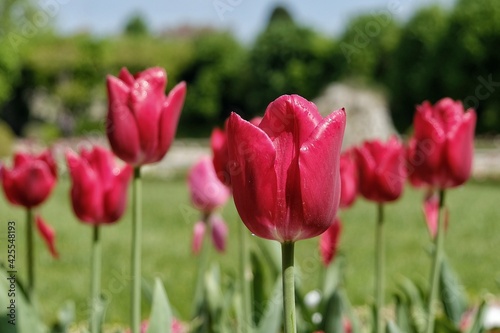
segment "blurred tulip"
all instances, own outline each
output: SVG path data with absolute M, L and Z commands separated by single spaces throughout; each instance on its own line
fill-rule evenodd
M 334 112 L 326 118 L 322 118 L 314 104 L 297 95 L 283 95 L 269 105 L 259 126 L 252 125 L 233 112 L 229 119 L 227 129 L 229 156 L 232 166 L 231 179 L 235 204 L 244 223 L 251 232 L 260 237 L 277 240 L 283 243 L 314 237 L 322 233 L 333 223 L 338 208 L 340 192 L 339 159 L 345 124 L 345 111 L 341 109 Z
M 356 163 L 354 150 L 349 149 L 342 153 L 340 157 L 340 173 L 341 185 L 340 204 L 340 208 L 347 208 L 351 206 L 354 202 L 357 196 L 358 192 L 358 172 Z
M 383 143 L 379 140 L 367 141 L 361 146 L 356 149 L 356 153 L 359 179 L 359 188 L 360 192 L 366 199 L 380 203 L 392 201 L 397 199 L 401 196 L 406 178 L 404 152 L 403 144 L 394 136 L 389 139 L 387 143 Z
M 195 255 L 199 254 L 202 248 L 206 229 L 206 225 L 204 221 L 199 221 L 195 223 L 193 230 L 192 251 Z
M 329 265 L 335 256 L 336 254 L 342 229 L 342 225 L 340 219 L 337 218 L 333 224 L 321 235 L 320 242 L 320 251 L 324 265 L 325 267 Z
M 457 186 L 462 184 L 470 177 L 472 164 L 474 144 L 473 144 L 476 119 L 476 112 L 472 109 L 464 110 L 462 103 L 448 98 L 443 98 L 433 106 L 427 101 L 418 107 L 414 117 L 414 134 L 409 143 L 408 159 L 407 163 L 411 179 L 416 179 L 431 186 L 443 189 Z
M 57 249 L 56 251 L 55 242 L 55 233 L 54 229 L 43 220 L 41 216 L 36 216 L 36 225 L 39 232 L 42 238 L 45 242 L 53 258 L 58 258 L 59 256 Z
M 70 151 L 66 152 L 66 158 L 68 167 L 72 181 L 71 194 L 71 199 L 74 212 L 79 219 L 86 223 L 93 224 L 112 223 L 117 221 L 123 214 L 126 206 L 128 185 L 132 174 L 132 169 L 128 164 L 120 169 L 115 163 L 113 154 L 109 151 L 101 147 L 95 146 L 90 150 L 82 149 L 80 156 Z
M 170 333 L 186 333 L 187 331 L 183 324 L 177 319 L 176 318 L 172 318 Z M 144 320 L 141 324 L 140 329 L 140 333 L 147 333 L 149 326 L 149 320 Z M 128 330 L 125 332 L 130 333 L 131 331 L 132 330 Z
M 213 164 L 209 157 L 203 157 L 190 169 L 188 176 L 188 183 L 192 202 L 195 207 L 205 213 L 210 213 L 217 208 L 225 204 L 230 196 L 230 189 L 222 183 L 220 181 L 217 177 Z
M 424 201 L 423 208 L 424 215 L 429 233 L 430 237 L 435 239 L 437 232 L 438 226 L 439 204 L 439 196 L 437 192 L 429 190 L 425 197 Z M 447 210 L 445 210 L 444 221 L 444 225 L 445 229 L 447 228 L 449 219 L 449 215 Z
M 209 220 L 210 227 L 212 232 L 212 240 L 216 250 L 220 252 L 224 252 L 226 247 L 226 241 L 228 233 L 228 229 L 226 224 L 220 215 L 212 214 Z
M 56 164 L 50 152 L 46 150 L 39 155 L 18 152 L 14 156 L 13 168 L 9 169 L 3 165 L 0 170 L 0 174 L 5 195 L 10 203 L 28 208 L 32 208 L 37 206 L 47 199 L 56 184 L 57 178 L 57 169 Z
M 111 76 L 107 76 L 107 88 L 109 101 L 107 121 L 107 135 L 113 151 L 119 158 L 134 166 L 139 166 L 159 161 L 164 157 L 174 138 L 181 110 L 183 106 L 186 93 L 186 84 L 182 82 L 174 87 L 169 94 L 165 96 L 167 77 L 166 73 L 163 69 L 155 67 L 148 69 L 133 76 L 124 67 L 120 72 L 118 78 Z

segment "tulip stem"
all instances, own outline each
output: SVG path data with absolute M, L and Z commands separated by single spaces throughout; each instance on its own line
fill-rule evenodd
M 100 326 L 100 313 L 102 312 L 101 305 L 102 307 L 100 296 L 100 284 L 102 261 L 101 249 L 100 236 L 100 228 L 98 224 L 93 227 L 93 233 L 91 267 L 91 283 L 90 287 L 91 297 L 90 330 L 91 333 L 98 333 L 101 331 Z
M 35 279 L 34 266 L 34 252 L 33 229 L 33 212 L 31 208 L 27 208 L 26 222 L 27 234 L 26 232 L 27 242 L 27 273 L 28 277 L 27 290 L 27 297 L 30 302 L 33 302 L 34 292 Z
M 284 242 L 282 245 L 282 269 L 283 291 L 284 320 L 284 333 L 296 333 L 295 299 L 294 272 L 294 242 Z
M 138 166 L 134 168 L 133 185 L 133 209 L 132 232 L 132 272 L 131 307 L 131 329 L 132 333 L 140 333 L 141 315 L 141 250 L 142 228 L 142 213 L 141 200 L 142 196 L 141 189 L 141 178 L 140 167 Z
M 376 258 L 375 262 L 376 280 L 375 296 L 376 304 L 376 333 L 384 333 L 384 327 L 383 310 L 384 306 L 385 278 L 385 266 L 384 233 L 383 227 L 384 219 L 383 204 L 378 204 L 378 212 L 376 230 Z
M 240 248 L 240 260 L 239 264 L 240 274 L 240 279 L 242 295 L 243 319 L 244 321 L 241 326 L 243 330 L 242 332 L 252 333 L 253 329 L 252 306 L 250 282 L 251 284 L 251 272 L 249 266 L 249 260 L 248 237 L 247 238 L 248 229 L 244 226 L 243 222 L 238 223 L 239 232 Z
M 434 242 L 435 246 L 434 251 L 433 263 L 430 281 L 430 289 L 428 297 L 428 313 L 426 333 L 434 333 L 434 320 L 436 308 L 434 300 L 436 299 L 438 291 L 439 285 L 439 279 L 443 254 L 444 246 L 444 224 L 442 220 L 443 210 L 444 206 L 445 192 L 442 188 L 439 192 L 439 205 L 438 224 L 437 233 Z

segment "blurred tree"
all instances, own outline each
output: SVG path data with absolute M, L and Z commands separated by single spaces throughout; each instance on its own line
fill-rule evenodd
M 437 58 L 437 49 L 440 45 L 447 30 L 449 22 L 448 15 L 443 9 L 437 6 L 433 6 L 419 9 L 406 24 L 402 30 L 400 42 L 392 56 L 392 62 L 383 81 L 389 89 L 390 95 L 390 103 L 393 120 L 397 129 L 404 132 L 411 126 L 416 105 L 425 100 L 435 101 L 443 96 L 445 88 L 440 79 L 439 69 L 442 65 Z
M 333 61 L 340 67 L 340 77 L 355 77 L 370 81 L 378 81 L 384 79 L 391 65 L 393 52 L 398 45 L 400 38 L 401 30 L 393 15 L 388 10 L 372 15 L 362 15 L 355 18 L 349 23 L 339 42 L 334 54 Z
M 247 88 L 245 94 L 246 101 L 244 110 L 251 116 L 263 113 L 267 105 L 282 94 L 300 94 L 306 98 L 311 99 L 319 95 L 324 86 L 335 77 L 335 68 L 331 58 L 334 46 L 333 41 L 323 37 L 312 30 L 297 25 L 286 11 L 278 7 L 273 13 L 266 28 L 257 38 L 249 54 L 247 71 L 243 78 Z
M 498 0 L 459 0 L 451 14 L 449 27 L 438 49 L 437 61 L 440 65 L 435 68 L 444 88 L 443 93 L 457 99 L 463 100 L 465 105 L 477 109 L 478 115 L 478 121 L 477 132 L 485 132 L 500 133 L 500 54 L 497 49 L 500 44 L 500 8 Z
M 294 24 L 292 16 L 289 12 L 284 6 L 278 5 L 273 10 L 271 14 L 268 22 L 268 26 L 269 26 L 275 23 L 285 23 Z
M 134 14 L 127 22 L 124 29 L 124 33 L 127 35 L 132 36 L 144 36 L 149 34 L 149 29 L 146 21 L 142 14 Z
M 192 41 L 194 47 L 192 60 L 179 75 L 181 79 L 186 81 L 188 85 L 188 95 L 183 111 L 180 131 L 183 132 L 182 124 L 189 124 L 191 130 L 195 129 L 196 135 L 204 136 L 210 133 L 212 125 L 221 124 L 230 112 L 241 108 L 244 92 L 241 84 L 242 70 L 245 60 L 245 51 L 230 33 L 224 32 L 212 32 L 200 35 Z

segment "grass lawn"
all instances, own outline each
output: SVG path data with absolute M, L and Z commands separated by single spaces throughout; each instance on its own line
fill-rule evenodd
M 194 283 L 197 272 L 197 260 L 190 252 L 192 227 L 199 214 L 190 207 L 185 179 L 169 180 L 145 179 L 143 185 L 143 273 L 147 281 L 159 276 L 163 281 L 172 303 L 184 320 L 189 316 Z M 473 300 L 487 291 L 500 295 L 500 258 L 498 250 L 500 243 L 500 183 L 488 182 L 471 182 L 465 186 L 448 192 L 446 199 L 450 212 L 450 222 L 445 245 L 448 256 Z M 40 308 L 48 323 L 55 318 L 58 307 L 68 300 L 75 301 L 78 321 L 87 319 L 87 305 L 86 300 L 89 282 L 91 227 L 80 222 L 73 215 L 68 197 L 70 182 L 63 176 L 51 198 L 39 211 L 57 231 L 57 246 L 62 258 L 53 261 L 40 238 L 36 236 L 36 286 Z M 429 239 L 421 211 L 422 193 L 408 187 L 403 199 L 386 207 L 387 271 L 388 296 L 394 291 L 397 281 L 406 276 L 426 285 L 430 269 Z M 354 304 L 372 302 L 374 233 L 376 206 L 359 198 L 353 208 L 340 214 L 345 226 L 339 250 L 347 257 L 346 288 Z M 103 227 L 103 291 L 110 301 L 106 323 L 128 323 L 131 213 L 128 212 L 118 224 Z M 299 242 L 296 248 L 296 262 L 301 268 L 305 288 L 314 288 L 321 272 L 316 239 Z M 25 276 L 24 211 L 17 207 L 9 207 L 2 195 L 0 201 L 0 238 L 5 239 L 7 219 L 16 221 L 18 238 L 17 263 L 20 279 Z M 237 269 L 237 214 L 231 201 L 222 213 L 229 224 L 230 233 L 227 253 L 222 255 L 212 252 L 212 259 L 220 262 L 224 272 L 234 275 Z M 6 248 L 1 248 L 0 259 L 5 260 Z M 145 301 L 144 314 L 150 313 Z

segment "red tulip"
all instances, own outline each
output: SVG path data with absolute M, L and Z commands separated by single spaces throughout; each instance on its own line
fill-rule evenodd
M 36 225 L 39 232 L 41 236 L 45 242 L 51 254 L 54 258 L 58 258 L 59 256 L 58 252 L 55 246 L 55 233 L 54 229 L 43 220 L 41 216 L 36 216 Z
M 283 95 L 269 105 L 259 126 L 251 124 L 232 112 L 227 128 L 229 156 L 234 199 L 238 212 L 248 229 L 259 237 L 287 242 L 314 237 L 324 232 L 334 221 L 338 207 L 340 194 L 339 158 L 345 125 L 345 111 L 341 109 L 334 112 L 326 118 L 322 118 L 314 104 L 297 95 Z
M 393 135 L 386 144 L 378 140 L 367 141 L 360 147 L 356 148 L 356 154 L 358 167 L 359 183 L 360 193 L 367 199 L 380 203 L 393 201 L 399 198 L 402 193 L 404 182 L 406 179 L 406 175 L 404 163 L 404 149 L 402 143 Z
M 353 150 L 347 150 L 341 154 L 340 159 L 340 173 L 341 185 L 340 204 L 340 208 L 347 208 L 351 206 L 354 202 L 357 196 L 358 192 L 358 172 L 354 152 Z
M 217 176 L 222 183 L 228 186 L 232 185 L 228 167 L 229 157 L 228 158 L 227 138 L 226 133 L 222 130 L 216 127 L 212 132 L 210 140 L 211 148 L 213 154 L 213 158 L 212 162 Z
M 324 265 L 324 266 L 328 266 L 331 262 L 335 256 L 338 247 L 340 235 L 342 230 L 342 225 L 340 219 L 337 218 L 333 224 L 321 235 L 320 242 L 320 251 Z
M 72 179 L 71 198 L 74 212 L 78 218 L 84 222 L 91 224 L 112 223 L 117 221 L 123 214 L 126 206 L 127 194 L 127 189 L 132 173 L 132 169 L 128 164 L 120 169 L 115 163 L 113 154 L 109 151 L 101 147 L 95 146 L 91 151 L 82 149 L 80 156 L 70 151 L 66 153 L 66 157 L 70 175 Z
M 423 205 L 423 209 L 424 215 L 429 233 L 431 238 L 435 238 L 437 234 L 438 225 L 439 205 L 439 195 L 431 190 L 426 194 Z M 444 216 L 445 230 L 448 226 L 449 216 L 448 212 L 445 207 Z
M 441 188 L 455 187 L 462 184 L 470 177 L 472 164 L 474 134 L 476 119 L 476 112 L 472 109 L 464 110 L 462 103 L 448 98 L 443 98 L 433 106 L 427 101 L 418 107 L 414 117 L 414 134 L 409 144 L 408 167 L 410 173 L 414 173 L 413 177 L 431 186 Z
M 225 204 L 230 195 L 230 189 L 218 180 L 213 164 L 209 157 L 202 157 L 192 168 L 189 172 L 188 178 L 188 182 L 191 195 L 191 201 L 196 208 L 206 213 L 210 213 L 217 208 Z
M 16 153 L 14 157 L 14 165 L 10 170 L 4 166 L 0 170 L 3 188 L 5 194 L 9 202 L 15 205 L 19 205 L 28 208 L 32 208 L 37 206 L 47 199 L 55 185 L 57 178 L 57 169 L 56 164 L 50 152 L 47 150 L 39 155 L 35 155 L 24 153 Z
M 160 68 L 151 68 L 139 73 L 134 77 L 125 68 L 121 70 L 118 78 L 111 76 L 107 76 L 107 86 L 109 101 L 107 124 L 107 135 L 113 152 L 124 161 L 135 166 L 157 162 L 164 157 L 174 138 L 181 110 L 184 102 L 186 91 L 186 86 L 184 82 L 175 86 L 167 97 L 164 93 L 167 79 L 166 72 Z

